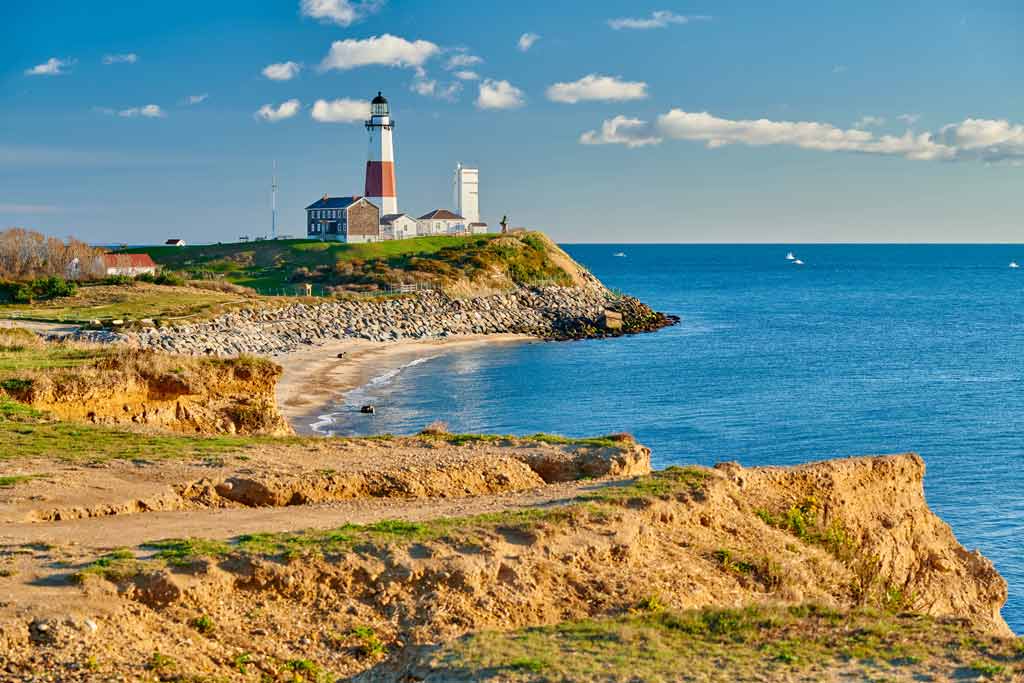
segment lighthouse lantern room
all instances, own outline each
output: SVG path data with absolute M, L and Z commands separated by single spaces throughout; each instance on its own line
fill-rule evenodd
M 369 147 L 365 183 L 365 197 L 380 208 L 381 215 L 394 214 L 398 213 L 392 135 L 394 124 L 390 117 L 388 100 L 379 93 L 371 102 L 371 118 L 364 123 L 369 134 Z

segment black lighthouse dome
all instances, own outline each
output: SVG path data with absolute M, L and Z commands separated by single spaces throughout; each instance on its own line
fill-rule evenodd
M 387 116 L 389 113 L 389 109 L 388 100 L 381 95 L 383 94 L 379 91 L 376 97 L 373 98 L 371 102 L 371 116 Z

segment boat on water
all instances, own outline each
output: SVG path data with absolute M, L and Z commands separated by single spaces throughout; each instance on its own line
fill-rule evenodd
M 803 261 L 800 259 L 796 259 L 792 262 L 796 265 L 804 265 L 804 261 Z
M 1009 265 L 1009 268 L 1013 269 L 1017 269 L 1021 266 L 1015 261 L 1011 261 Z
M 793 252 L 789 251 L 786 256 L 786 260 L 793 261 L 797 260 Z
M 623 252 L 617 252 L 612 255 L 615 257 L 626 257 L 626 254 Z

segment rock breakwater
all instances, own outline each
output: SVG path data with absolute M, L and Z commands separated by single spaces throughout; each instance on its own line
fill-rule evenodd
M 655 330 L 678 322 L 678 318 L 657 312 L 634 298 L 612 293 L 602 287 L 548 287 L 520 288 L 513 291 L 474 298 L 453 298 L 436 291 L 385 299 L 341 300 L 315 305 L 300 303 L 273 309 L 245 310 L 228 313 L 207 321 L 190 324 L 146 328 L 129 332 L 81 331 L 78 338 L 104 342 L 124 342 L 144 348 L 182 354 L 226 356 L 245 353 L 271 355 L 339 339 L 362 339 L 378 342 L 445 337 L 459 335 L 517 333 L 552 340 L 562 340 L 614 336 Z

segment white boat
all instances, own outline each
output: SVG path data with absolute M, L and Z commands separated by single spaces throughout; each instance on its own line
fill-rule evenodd
M 803 261 L 799 259 L 796 259 L 792 262 L 796 265 L 804 265 L 804 263 Z
M 617 252 L 612 255 L 615 257 L 626 257 L 626 254 L 623 252 Z
M 1018 263 L 1015 261 L 1011 261 L 1009 265 L 1009 268 L 1014 269 L 1016 269 L 1020 267 Z
M 788 252 L 786 256 L 786 260 L 792 261 L 796 260 L 796 258 L 792 251 Z

